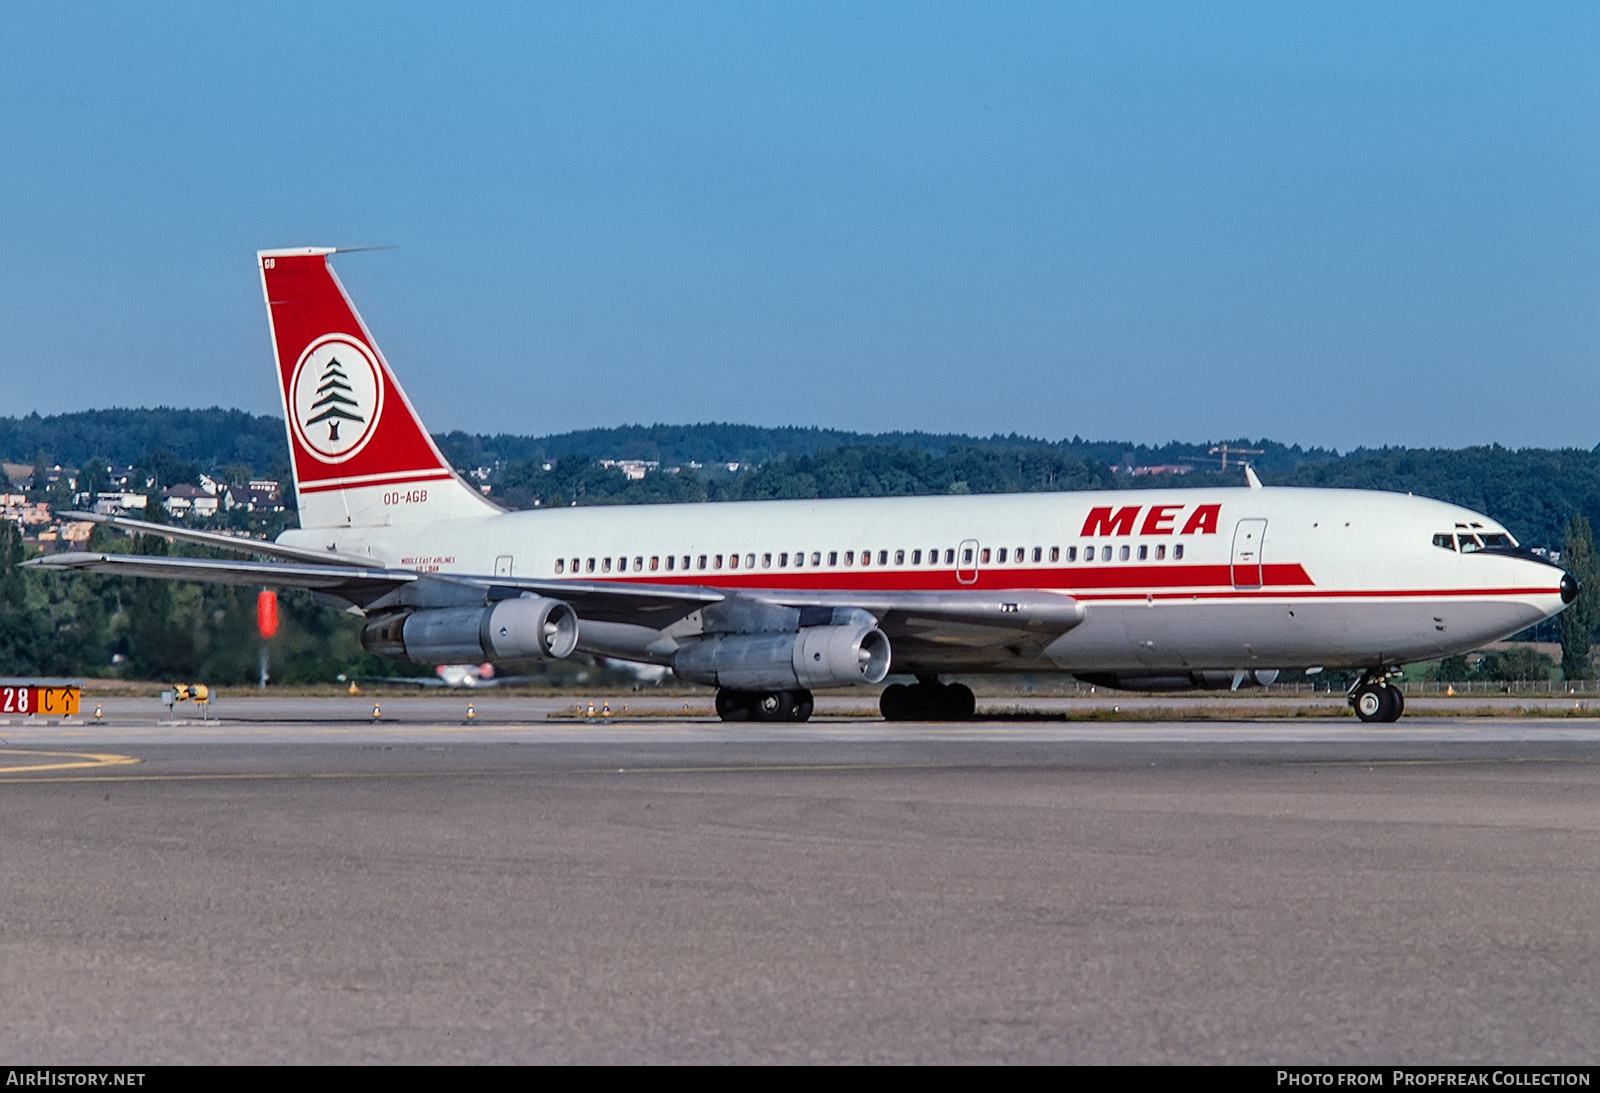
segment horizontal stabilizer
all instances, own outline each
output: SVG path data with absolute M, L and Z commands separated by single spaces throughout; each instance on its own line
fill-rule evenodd
M 171 541 L 181 541 L 241 553 L 288 560 L 378 568 L 383 568 L 383 563 L 368 557 L 312 548 L 298 547 L 223 533 L 157 523 L 131 518 L 88 512 L 64 512 L 59 514 L 63 519 L 93 522 L 131 533 L 155 535 Z

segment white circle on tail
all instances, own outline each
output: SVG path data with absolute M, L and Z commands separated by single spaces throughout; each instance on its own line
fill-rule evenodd
M 358 453 L 371 438 L 381 414 L 384 390 L 381 368 L 369 348 L 349 335 L 331 333 L 316 340 L 302 353 L 291 379 L 291 419 L 297 439 L 309 454 L 326 463 L 339 463 Z

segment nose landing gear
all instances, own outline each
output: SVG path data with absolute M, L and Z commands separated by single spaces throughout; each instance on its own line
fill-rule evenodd
M 725 721 L 802 722 L 809 719 L 814 709 L 813 696 L 809 690 L 787 691 L 743 691 L 720 687 L 716 696 L 715 706 L 718 716 Z
M 1390 683 L 1388 677 L 1390 673 L 1367 670 L 1349 693 L 1348 700 L 1359 719 L 1364 722 L 1392 723 L 1398 720 L 1404 711 L 1404 697 L 1398 687 Z

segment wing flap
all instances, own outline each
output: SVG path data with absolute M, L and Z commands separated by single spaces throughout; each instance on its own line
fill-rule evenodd
M 1025 590 L 956 590 L 936 592 L 890 591 L 810 592 L 795 594 L 784 591 L 753 593 L 758 598 L 791 606 L 857 607 L 874 615 L 889 638 L 910 637 L 941 644 L 986 645 L 1014 641 L 1020 636 L 1052 638 L 1074 628 L 1088 616 L 1086 606 L 1066 593 Z

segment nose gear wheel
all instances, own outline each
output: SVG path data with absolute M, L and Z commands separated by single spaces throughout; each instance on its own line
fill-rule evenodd
M 743 691 L 720 687 L 716 695 L 715 708 L 718 715 L 723 721 L 801 722 L 809 719 L 814 710 L 814 700 L 810 691 Z
M 1404 697 L 1398 688 L 1385 682 L 1366 682 L 1351 691 L 1349 701 L 1357 716 L 1362 722 L 1391 723 L 1397 721 L 1404 711 Z

